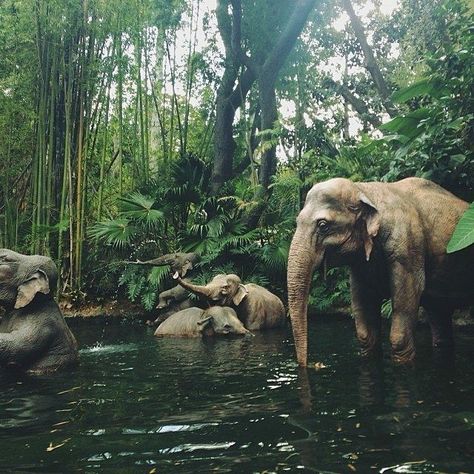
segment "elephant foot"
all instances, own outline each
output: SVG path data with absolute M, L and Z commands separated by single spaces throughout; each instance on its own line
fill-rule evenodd
M 373 336 L 363 335 L 362 337 L 359 333 L 358 338 L 360 345 L 360 352 L 363 357 L 371 357 L 376 356 L 381 354 L 381 346 L 378 338 Z
M 416 353 L 414 348 L 410 346 L 410 347 L 403 349 L 392 349 L 392 358 L 395 363 L 401 365 L 410 364 L 414 362 Z
M 381 348 L 379 344 L 374 344 L 376 345 L 368 346 L 361 346 L 360 353 L 362 357 L 367 358 L 376 358 L 381 356 L 382 352 Z

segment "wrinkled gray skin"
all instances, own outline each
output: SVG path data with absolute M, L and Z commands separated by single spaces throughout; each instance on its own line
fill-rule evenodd
M 156 307 L 159 312 L 158 316 L 153 322 L 149 321 L 146 323 L 151 326 L 160 324 L 173 314 L 184 309 L 188 309 L 196 304 L 189 297 L 189 292 L 179 285 L 176 286 L 159 294 L 159 300 Z
M 238 276 L 234 274 L 219 274 L 214 277 L 211 282 L 204 286 L 195 285 L 185 280 L 178 279 L 179 284 L 191 292 L 199 296 L 204 297 L 213 304 L 233 307 L 239 318 L 247 329 L 252 330 L 258 330 L 279 327 L 285 325 L 286 317 L 284 305 L 278 297 L 263 287 L 255 284 L 243 284 Z
M 188 298 L 189 294 L 187 290 L 180 285 L 177 285 L 172 288 L 168 290 L 164 291 L 159 294 L 159 299 L 156 308 L 160 310 L 164 309 L 175 303 L 179 303 L 184 301 Z
M 205 336 L 238 335 L 252 335 L 243 325 L 232 308 L 219 306 L 215 306 L 204 310 L 196 307 L 192 307 L 178 312 L 172 315 L 157 328 L 154 334 L 156 336 L 193 337 Z
M 0 323 L 0 367 L 16 369 L 33 373 L 46 373 L 77 364 L 78 359 L 77 342 L 68 327 L 58 306 L 51 294 L 51 289 L 55 287 L 57 279 L 57 268 L 50 258 L 36 255 L 26 256 L 7 249 L 0 249 L 0 304 L 6 311 Z
M 183 301 L 178 303 L 172 304 L 166 308 L 160 311 L 157 317 L 154 321 L 147 321 L 147 325 L 152 326 L 156 326 L 160 324 L 177 312 L 196 306 L 196 302 L 188 298 Z
M 474 246 L 450 255 L 446 254 L 446 248 L 456 224 L 469 205 L 432 182 L 418 178 L 409 178 L 393 183 L 354 183 L 340 177 L 314 185 L 308 194 L 305 204 L 297 219 L 297 228 L 290 248 L 288 266 L 288 298 L 298 362 L 301 366 L 307 366 L 307 308 L 312 272 L 319 268 L 350 265 L 352 308 L 358 337 L 365 355 L 380 348 L 381 304 L 383 299 L 391 297 L 392 309 L 390 339 L 393 357 L 396 362 L 405 363 L 413 360 L 415 356 L 414 331 L 420 304 L 428 311 L 434 347 L 453 345 L 451 315 L 455 307 L 474 297 Z
M 200 258 L 199 254 L 191 252 L 192 253 L 185 253 L 177 252 L 179 253 L 167 254 L 152 260 L 144 261 L 128 262 L 126 263 L 133 264 L 142 265 L 159 266 L 170 265 L 173 278 L 184 277 L 188 271 L 193 269 L 193 265 L 199 262 Z

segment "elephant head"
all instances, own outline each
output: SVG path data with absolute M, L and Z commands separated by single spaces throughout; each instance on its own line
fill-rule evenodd
M 202 319 L 198 321 L 199 331 L 204 335 L 247 335 L 252 336 L 252 333 L 246 329 L 242 323 L 238 318 L 236 313 L 232 308 L 219 306 L 215 306 L 208 309 L 203 312 Z
M 173 276 L 173 278 L 184 277 L 189 270 L 193 269 L 193 265 L 197 263 L 200 258 L 199 254 L 192 252 L 188 253 L 176 252 L 178 253 L 167 254 L 157 258 L 145 261 L 127 262 L 128 263 L 142 265 L 159 266 L 170 265 Z
M 373 240 L 379 229 L 379 214 L 375 206 L 356 184 L 346 179 L 336 178 L 315 185 L 308 193 L 305 204 L 297 219 L 297 228 L 293 237 L 289 253 L 288 268 L 288 294 L 289 308 L 296 348 L 298 364 L 307 366 L 307 312 L 310 287 L 313 271 L 321 267 L 337 266 L 349 263 L 362 256 L 369 261 L 373 247 Z
M 20 309 L 30 304 L 38 293 L 47 295 L 56 284 L 57 278 L 57 268 L 53 261 L 48 257 L 36 255 L 23 255 L 8 249 L 0 249 L 0 305 L 8 309 Z
M 208 284 L 203 286 L 199 285 L 195 285 L 185 280 L 178 280 L 181 285 L 188 290 L 199 296 L 202 296 L 220 305 L 224 306 L 233 304 L 237 306 L 241 303 L 243 299 L 247 296 L 248 292 L 238 276 L 234 274 L 217 274 Z

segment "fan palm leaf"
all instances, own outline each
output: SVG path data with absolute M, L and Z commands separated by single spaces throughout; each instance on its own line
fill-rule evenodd
M 97 239 L 108 245 L 119 248 L 123 248 L 130 245 L 138 231 L 137 227 L 131 224 L 129 220 L 121 218 L 123 219 L 111 219 L 96 223 L 89 228 L 89 236 Z

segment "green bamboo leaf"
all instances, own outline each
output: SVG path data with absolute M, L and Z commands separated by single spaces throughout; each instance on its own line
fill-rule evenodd
M 447 247 L 447 253 L 452 253 L 463 249 L 473 244 L 474 242 L 474 201 L 461 217 L 456 227 L 449 243 Z

